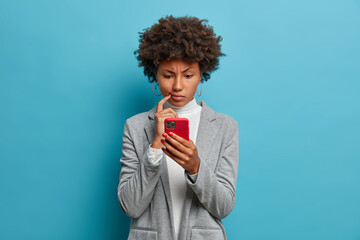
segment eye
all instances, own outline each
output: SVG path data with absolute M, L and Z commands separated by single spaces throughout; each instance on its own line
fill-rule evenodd
M 166 78 L 170 78 L 172 76 L 170 75 L 162 75 Z
M 187 78 L 192 78 L 194 76 L 192 75 L 186 75 Z

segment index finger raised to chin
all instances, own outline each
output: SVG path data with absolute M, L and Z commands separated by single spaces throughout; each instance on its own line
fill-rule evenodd
M 157 105 L 157 111 L 155 112 L 159 112 L 163 110 L 163 105 L 171 96 L 171 94 L 168 94 L 168 95 L 159 101 Z

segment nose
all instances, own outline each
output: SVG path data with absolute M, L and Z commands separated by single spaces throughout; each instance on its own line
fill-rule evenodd
M 175 79 L 172 87 L 174 91 L 181 91 L 183 88 L 183 83 L 182 76 L 180 75 L 178 75 Z

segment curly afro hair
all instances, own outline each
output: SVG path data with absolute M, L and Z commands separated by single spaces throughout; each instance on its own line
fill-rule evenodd
M 134 52 L 139 63 L 139 67 L 144 66 L 144 75 L 148 77 L 149 82 L 155 82 L 157 69 L 163 60 L 182 59 L 193 62 L 198 62 L 200 70 L 202 74 L 201 82 L 207 81 L 210 77 L 210 73 L 218 69 L 219 61 L 219 57 L 226 56 L 221 50 L 220 42 L 223 38 L 214 34 L 213 27 L 202 23 L 209 21 L 205 19 L 201 20 L 195 17 L 174 17 L 171 15 L 159 19 L 159 23 L 154 24 L 151 28 L 146 28 L 143 32 L 139 32 L 140 36 L 139 43 L 139 49 Z

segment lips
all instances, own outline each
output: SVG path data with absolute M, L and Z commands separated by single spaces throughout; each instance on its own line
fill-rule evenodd
M 175 101 L 182 101 L 185 97 L 186 96 L 178 95 L 171 95 L 171 98 Z

